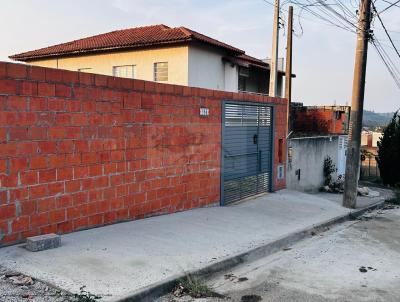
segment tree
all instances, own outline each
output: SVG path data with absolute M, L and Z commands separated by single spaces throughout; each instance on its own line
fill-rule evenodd
M 382 180 L 384 184 L 393 186 L 400 185 L 400 115 L 398 110 L 393 116 L 389 124 L 384 128 L 383 135 L 378 143 L 378 163 Z

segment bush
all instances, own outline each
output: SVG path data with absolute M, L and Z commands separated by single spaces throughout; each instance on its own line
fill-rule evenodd
M 336 168 L 335 163 L 334 165 L 330 156 L 327 156 L 324 160 L 323 172 L 324 178 L 324 186 L 330 186 L 332 183 L 332 173 L 336 172 L 337 169 Z
M 400 118 L 399 111 L 397 111 L 390 122 L 385 128 L 383 132 L 383 135 L 378 143 L 378 159 L 377 159 L 381 177 L 384 184 L 387 185 L 395 186 L 396 184 L 400 184 Z

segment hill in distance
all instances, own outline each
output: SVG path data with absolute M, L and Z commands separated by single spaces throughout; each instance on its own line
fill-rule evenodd
M 393 116 L 394 112 L 381 113 L 377 113 L 372 111 L 364 110 L 363 115 L 363 127 L 368 127 L 372 129 L 378 127 L 383 127 L 387 125 L 390 121 Z

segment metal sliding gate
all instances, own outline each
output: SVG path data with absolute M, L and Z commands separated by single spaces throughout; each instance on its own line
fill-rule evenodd
M 221 193 L 221 202 L 223 205 L 229 203 L 254 195 L 270 191 L 271 187 L 272 155 L 272 107 L 260 104 L 229 102 L 224 102 L 223 107 L 222 154 Z

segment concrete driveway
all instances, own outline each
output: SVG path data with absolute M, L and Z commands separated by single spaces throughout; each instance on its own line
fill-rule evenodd
M 33 253 L 26 250 L 19 245 L 0 249 L 0 265 L 48 282 L 68 291 L 78 292 L 80 287 L 85 285 L 88 291 L 102 296 L 104 300 L 111 300 L 147 286 L 194 269 L 198 269 L 236 254 L 242 253 L 278 239 L 284 236 L 323 222 L 338 216 L 348 214 L 349 210 L 342 207 L 337 203 L 321 196 L 312 195 L 286 190 L 262 196 L 234 206 L 205 208 L 129 222 L 78 232 L 62 236 L 62 246 L 57 249 Z M 369 199 L 371 204 L 377 199 Z

